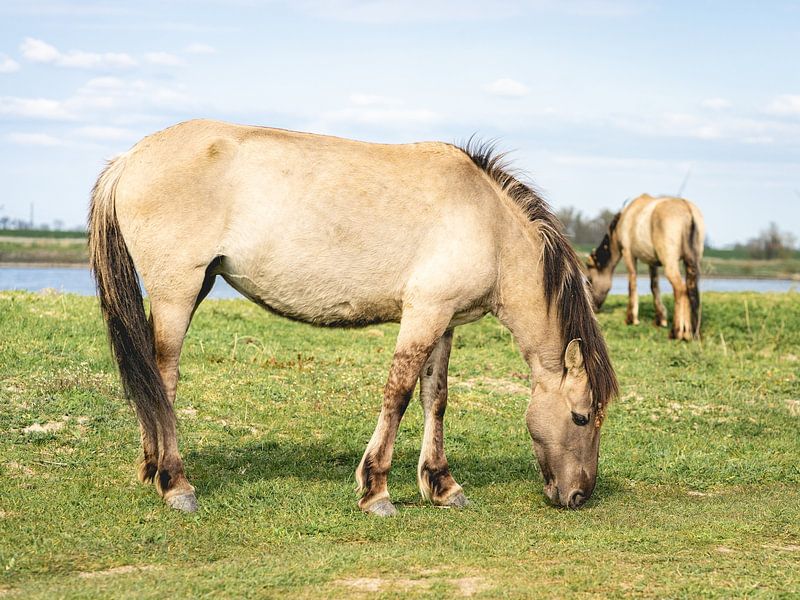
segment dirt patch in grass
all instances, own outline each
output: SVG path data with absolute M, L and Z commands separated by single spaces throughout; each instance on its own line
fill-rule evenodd
M 89 579 L 116 576 L 145 571 L 157 570 L 159 567 L 148 565 L 141 566 L 131 565 L 126 565 L 98 571 L 79 572 L 77 576 L 84 579 Z
M 34 423 L 22 429 L 23 433 L 33 434 L 40 433 L 53 433 L 61 430 L 65 425 L 65 420 L 60 421 L 56 421 L 44 423 L 45 424 Z
M 18 463 L 14 461 L 4 463 L 4 467 L 11 473 L 18 473 L 28 477 L 34 476 L 34 471 L 25 465 Z
M 800 552 L 800 545 L 794 544 L 788 544 L 786 545 L 762 545 L 763 548 L 767 549 L 780 551 L 785 552 Z
M 352 578 L 335 581 L 337 584 L 348 587 L 358 592 L 369 592 L 392 591 L 407 590 L 415 588 L 430 588 L 431 582 L 424 580 L 416 580 L 400 578 L 389 579 L 369 577 L 362 577 L 360 578 Z
M 346 587 L 357 593 L 393 592 L 415 590 L 428 590 L 438 581 L 443 581 L 455 588 L 457 595 L 461 597 L 470 597 L 491 587 L 484 577 L 475 577 L 449 578 L 439 580 L 427 578 L 420 579 L 367 577 L 351 578 L 336 580 L 334 584 Z M 428 573 L 435 575 L 432 571 Z
M 469 597 L 486 590 L 490 589 L 491 585 L 482 577 L 463 577 L 463 578 L 447 580 L 458 589 L 461 596 L 465 597 Z

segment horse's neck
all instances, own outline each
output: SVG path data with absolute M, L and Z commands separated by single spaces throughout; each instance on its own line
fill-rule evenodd
M 532 371 L 534 381 L 545 372 L 561 372 L 562 338 L 558 312 L 555 306 L 548 307 L 544 294 L 542 275 L 543 262 L 539 259 L 541 253 L 540 248 L 531 248 L 529 241 L 527 246 L 516 247 L 516 251 L 506 252 L 503 257 L 502 276 L 499 282 L 499 294 L 500 302 L 495 313 L 500 320 L 511 332 L 526 362 Z
M 620 261 L 622 257 L 619 235 L 619 231 L 615 229 L 615 230 L 609 233 L 609 243 L 610 259 L 607 265 L 601 270 L 605 273 L 612 274 L 617 265 Z

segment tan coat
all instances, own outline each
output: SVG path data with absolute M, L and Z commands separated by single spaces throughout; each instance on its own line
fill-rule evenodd
M 219 275 L 251 300 L 278 314 L 317 325 L 356 326 L 375 322 L 400 321 L 400 330 L 377 425 L 357 472 L 362 509 L 378 514 L 393 514 L 386 483 L 396 430 L 418 378 L 426 420 L 418 472 L 421 493 L 437 504 L 461 506 L 467 499 L 449 472 L 443 448 L 442 429 L 452 328 L 492 312 L 511 330 L 532 370 L 533 387 L 528 422 L 549 492 L 555 503 L 579 507 L 594 489 L 600 426 L 605 405 L 616 391 L 616 379 L 592 311 L 577 260 L 542 199 L 503 170 L 485 146 L 465 150 L 443 143 L 381 145 L 281 130 L 191 120 L 148 137 L 111 164 L 98 181 L 93 197 L 90 240 L 92 263 L 119 368 L 142 425 L 143 459 L 139 479 L 156 482 L 164 498 L 174 507 L 191 511 L 196 505 L 193 487 L 186 480 L 177 447 L 173 411 L 181 346 L 194 311 Z M 150 297 L 153 338 L 150 342 L 135 277 L 134 265 Z
M 700 263 L 702 259 L 705 233 L 704 219 L 698 207 L 687 199 L 668 197 L 654 197 L 643 194 L 628 204 L 613 220 L 608 233 L 598 248 L 593 251 L 587 264 L 589 278 L 596 307 L 601 306 L 610 288 L 613 271 L 620 259 L 624 260 L 629 276 L 629 302 L 626 320 L 629 324 L 638 324 L 638 295 L 636 287 L 636 262 L 640 259 L 650 265 L 651 286 L 656 310 L 655 323 L 660 326 L 667 326 L 666 309 L 661 301 L 657 269 L 662 265 L 673 288 L 675 297 L 675 310 L 671 337 L 687 340 L 699 337 L 701 316 L 698 284 Z M 686 281 L 681 277 L 680 260 L 685 263 Z

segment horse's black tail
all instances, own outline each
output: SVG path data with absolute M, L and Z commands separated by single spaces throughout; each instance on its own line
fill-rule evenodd
M 697 226 L 694 217 L 692 216 L 687 243 L 687 247 L 684 251 L 684 259 L 686 270 L 686 276 L 687 294 L 690 305 L 692 332 L 693 338 L 700 339 L 701 308 L 699 286 L 699 278 L 700 264 L 702 253 L 702 247 L 698 247 L 698 239 Z
M 111 162 L 99 177 L 93 189 L 88 226 L 90 265 L 96 281 L 101 310 L 107 326 L 112 350 L 118 366 L 126 396 L 133 405 L 144 432 L 151 439 L 158 439 L 158 423 L 172 416 L 172 407 L 168 400 L 157 365 L 152 330 L 145 313 L 142 296 L 134 264 L 120 230 L 115 208 L 116 187 L 124 169 L 124 156 Z

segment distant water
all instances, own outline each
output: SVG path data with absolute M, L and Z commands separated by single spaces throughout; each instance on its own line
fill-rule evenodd
M 39 291 L 43 289 L 53 289 L 60 292 L 75 293 L 82 295 L 94 295 L 95 291 L 94 283 L 88 270 L 84 268 L 47 268 L 26 267 L 22 268 L 0 268 L 0 290 L 18 290 Z M 736 292 L 777 292 L 800 291 L 800 281 L 765 279 L 719 279 L 703 278 L 701 282 L 701 291 Z M 242 297 L 219 276 L 208 298 L 234 298 Z M 627 294 L 627 276 L 618 276 L 613 279 L 611 294 Z M 638 291 L 640 295 L 650 294 L 649 277 L 639 277 Z M 672 292 L 671 286 L 665 278 L 661 278 L 661 292 L 667 294 Z

